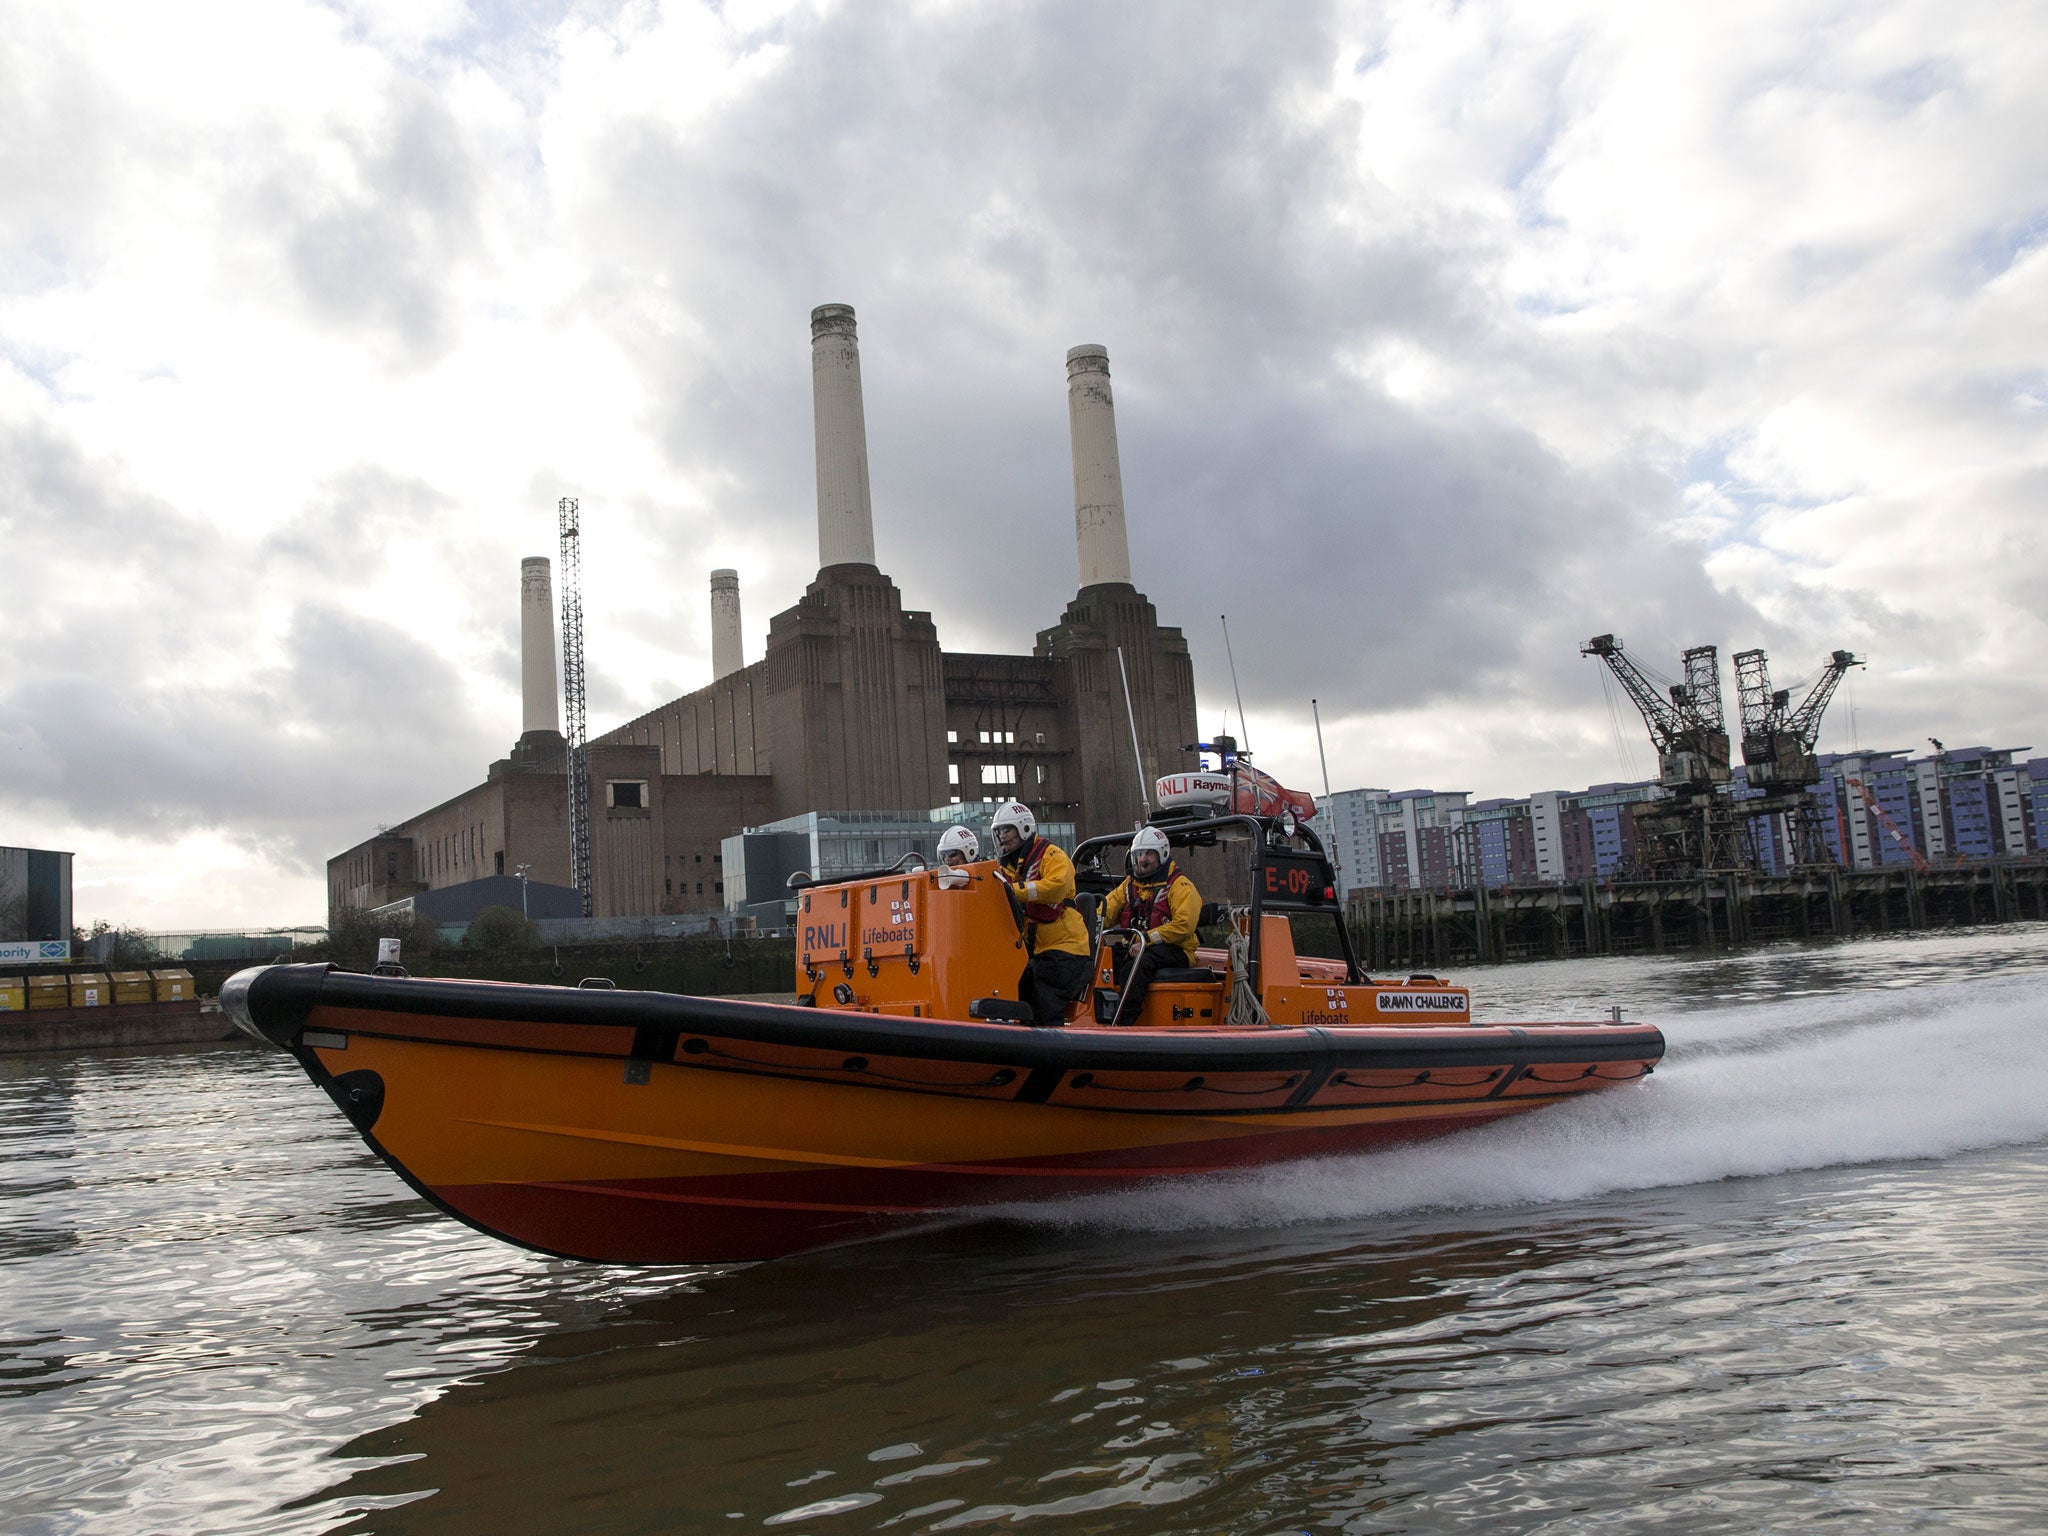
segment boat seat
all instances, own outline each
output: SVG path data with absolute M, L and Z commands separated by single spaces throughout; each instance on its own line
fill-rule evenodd
M 1155 984 L 1190 983 L 1217 983 L 1223 979 L 1221 973 L 1210 967 L 1168 967 L 1159 969 L 1154 978 Z
M 1100 946 L 1101 930 L 1099 910 L 1100 898 L 1095 892 L 1082 892 L 1073 899 L 1076 908 L 1082 916 L 1087 932 L 1091 951 Z

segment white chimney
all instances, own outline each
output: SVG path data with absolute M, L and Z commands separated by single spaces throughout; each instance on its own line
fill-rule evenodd
M 556 664 L 554 616 L 549 559 L 545 557 L 525 557 L 521 563 L 521 634 L 523 733 L 560 733 Z
M 1067 354 L 1070 426 L 1080 588 L 1109 583 L 1131 584 L 1131 572 L 1107 352 L 1103 346 L 1090 344 L 1073 347 Z
M 738 572 L 729 568 L 711 571 L 710 591 L 713 673 L 716 681 L 744 667 Z
M 847 304 L 826 304 L 812 310 L 815 445 L 821 567 L 842 564 L 875 565 L 874 543 L 861 380 L 854 310 Z

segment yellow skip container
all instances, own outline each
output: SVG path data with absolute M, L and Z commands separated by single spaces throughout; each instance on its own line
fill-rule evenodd
M 190 971 L 180 968 L 156 969 L 149 973 L 153 981 L 154 1001 L 161 1003 L 190 1001 L 196 998 L 195 984 Z
M 113 990 L 113 1001 L 117 1004 L 149 1003 L 153 1000 L 150 976 L 147 971 L 121 971 L 112 973 L 110 977 Z

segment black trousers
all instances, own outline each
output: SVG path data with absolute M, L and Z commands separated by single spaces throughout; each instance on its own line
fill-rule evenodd
M 1046 951 L 1033 956 L 1026 966 L 1019 983 L 1019 997 L 1033 1009 L 1036 1026 L 1059 1027 L 1064 1025 L 1066 1005 L 1082 996 L 1088 990 L 1094 971 L 1092 959 L 1061 951 Z
M 1186 950 L 1167 944 L 1149 944 L 1133 968 L 1127 950 L 1120 952 L 1115 961 L 1115 970 L 1123 995 L 1118 1017 L 1120 1024 L 1131 1025 L 1139 1023 L 1144 999 L 1159 971 L 1168 968 L 1185 968 L 1192 965 L 1192 957 Z

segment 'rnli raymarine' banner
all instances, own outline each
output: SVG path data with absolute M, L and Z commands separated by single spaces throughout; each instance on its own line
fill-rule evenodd
M 1404 990 L 1391 991 L 1382 990 L 1375 993 L 1375 1008 L 1382 1015 L 1407 1014 L 1462 1014 L 1468 1007 L 1468 996 L 1461 992 L 1427 992 Z

